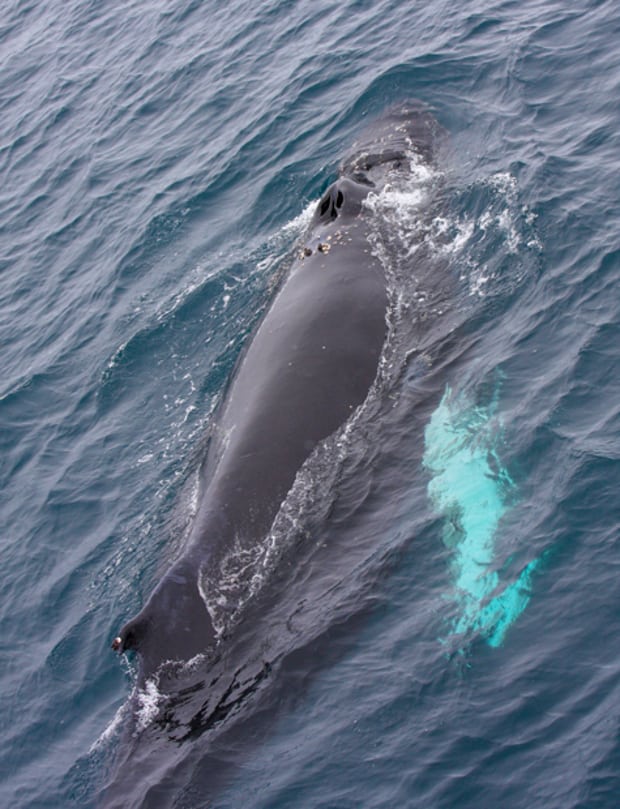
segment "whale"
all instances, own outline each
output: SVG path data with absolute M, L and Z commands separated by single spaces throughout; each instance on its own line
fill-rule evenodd
M 388 292 L 384 269 L 369 240 L 370 216 L 367 203 L 371 194 L 377 194 L 398 175 L 409 172 L 411 156 L 429 162 L 435 161 L 442 130 L 431 110 L 419 101 L 407 101 L 393 107 L 364 128 L 340 163 L 337 177 L 321 195 L 303 238 L 272 301 L 242 353 L 215 417 L 206 455 L 200 469 L 200 503 L 184 549 L 152 591 L 139 613 L 122 627 L 111 645 L 118 653 L 137 652 L 143 679 L 152 676 L 167 660 L 183 664 L 199 656 L 212 654 L 222 639 L 209 608 L 209 571 L 215 569 L 232 547 L 250 548 L 265 539 L 297 476 L 318 446 L 346 424 L 364 403 L 376 379 L 387 331 Z

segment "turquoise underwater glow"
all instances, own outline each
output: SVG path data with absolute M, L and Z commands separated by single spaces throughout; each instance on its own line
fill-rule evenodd
M 448 633 L 453 636 L 483 635 L 490 646 L 497 647 L 502 644 L 509 629 L 526 607 L 531 597 L 532 575 L 542 561 L 538 557 L 526 565 L 514 581 L 503 581 L 498 572 L 499 562 L 497 553 L 498 533 L 502 518 L 515 500 L 515 485 L 499 456 L 498 448 L 502 440 L 502 425 L 497 413 L 498 396 L 496 392 L 488 406 L 473 405 L 464 394 L 455 394 L 448 386 L 425 430 L 425 451 L 423 463 L 432 476 L 428 484 L 428 496 L 434 508 L 443 518 L 443 542 L 452 551 L 451 568 L 454 590 L 450 597 L 455 603 L 457 611 Z

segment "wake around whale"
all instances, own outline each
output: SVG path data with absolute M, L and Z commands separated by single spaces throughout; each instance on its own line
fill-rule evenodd
M 338 177 L 319 200 L 305 239 L 287 277 L 237 365 L 229 391 L 220 409 L 201 474 L 201 504 L 184 552 L 157 585 L 140 613 L 122 627 L 112 646 L 117 652 L 137 651 L 143 679 L 155 674 L 165 660 L 185 662 L 201 654 L 210 655 L 221 640 L 209 609 L 208 574 L 235 543 L 247 547 L 264 540 L 297 475 L 317 445 L 341 427 L 364 402 L 376 376 L 386 334 L 387 292 L 383 266 L 369 244 L 369 215 L 366 199 L 409 170 L 411 156 L 432 164 L 442 131 L 429 109 L 419 102 L 407 102 L 392 109 L 365 130 L 340 168 Z

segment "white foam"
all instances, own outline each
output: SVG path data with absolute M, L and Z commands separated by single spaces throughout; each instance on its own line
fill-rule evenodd
M 127 716 L 128 710 L 128 703 L 126 702 L 117 709 L 113 718 L 101 734 L 93 743 L 90 747 L 88 752 L 91 754 L 98 751 L 108 743 L 117 733 Z
M 166 699 L 166 695 L 162 694 L 158 689 L 157 678 L 147 680 L 143 689 L 137 689 L 135 696 L 136 698 L 136 733 L 143 732 L 153 721 L 158 715 L 161 702 Z
M 302 212 L 281 227 L 280 235 L 288 239 L 293 235 L 303 232 L 304 229 L 308 227 L 311 221 L 318 202 L 318 200 L 312 200 L 307 205 Z

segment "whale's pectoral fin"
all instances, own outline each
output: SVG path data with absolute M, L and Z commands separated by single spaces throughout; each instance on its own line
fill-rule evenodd
M 171 660 L 185 662 L 213 647 L 216 637 L 212 621 L 198 586 L 198 572 L 187 563 L 181 562 L 174 566 L 158 585 L 142 611 L 125 625 L 112 643 L 112 648 L 120 653 L 132 650 L 139 654 L 144 677 L 154 673 L 162 662 Z

